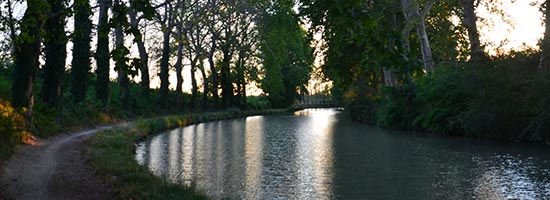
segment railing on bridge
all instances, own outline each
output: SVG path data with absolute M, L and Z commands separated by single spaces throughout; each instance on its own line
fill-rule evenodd
M 314 108 L 337 107 L 332 98 L 332 96 L 321 94 L 316 94 L 312 95 L 302 95 L 300 100 L 295 104 L 296 107 L 313 108 Z

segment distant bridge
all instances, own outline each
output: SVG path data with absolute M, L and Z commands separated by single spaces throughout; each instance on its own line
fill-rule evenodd
M 334 101 L 332 97 L 333 96 L 321 94 L 315 94 L 313 95 L 302 95 L 299 101 L 296 102 L 294 106 L 296 107 L 309 108 L 323 108 L 336 107 L 340 107 Z

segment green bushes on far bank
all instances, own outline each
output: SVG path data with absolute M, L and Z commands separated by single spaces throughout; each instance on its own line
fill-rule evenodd
M 426 131 L 436 133 L 478 137 L 540 142 L 550 144 L 550 82 L 550 74 L 536 70 L 539 56 L 536 54 L 518 53 L 497 59 L 488 64 L 476 65 L 461 63 L 438 67 L 434 72 L 414 79 L 397 87 L 384 87 L 380 90 L 379 95 L 350 105 L 350 107 L 369 107 L 369 109 L 349 109 L 354 112 L 362 111 L 363 115 L 354 114 L 356 120 L 377 124 L 381 126 L 398 129 Z M 372 113 L 367 116 L 363 113 Z M 373 110 L 368 112 L 364 110 Z

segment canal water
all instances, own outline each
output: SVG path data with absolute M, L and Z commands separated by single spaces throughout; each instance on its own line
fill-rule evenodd
M 550 148 L 531 144 L 519 144 L 462 138 L 453 138 L 406 132 L 392 131 L 351 122 L 347 114 L 336 109 L 309 109 L 285 115 L 259 116 L 198 124 L 165 132 L 140 143 L 136 151 L 136 160 L 156 175 L 178 184 L 195 187 L 215 199 L 488 199 L 550 199 Z

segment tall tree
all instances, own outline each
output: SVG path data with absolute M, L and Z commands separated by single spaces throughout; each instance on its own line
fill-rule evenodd
M 214 107 L 217 108 L 219 106 L 219 102 L 218 85 L 219 87 L 218 78 L 218 71 L 215 66 L 214 56 L 216 51 L 218 47 L 218 42 L 221 30 L 219 25 L 220 21 L 218 20 L 219 16 L 219 9 L 220 3 L 216 0 L 209 0 L 207 7 L 209 10 L 208 14 L 206 21 L 208 29 L 208 33 L 210 34 L 210 42 L 209 49 L 207 55 L 208 62 L 210 70 L 210 82 L 211 88 L 210 90 L 212 94 L 213 102 Z
M 91 34 L 92 24 L 90 19 L 91 9 L 88 0 L 78 0 L 74 2 L 75 10 L 75 14 L 73 40 L 74 45 L 72 51 L 73 58 L 71 71 L 72 83 L 71 92 L 74 97 L 75 102 L 82 102 L 86 97 L 89 83 L 90 61 L 91 54 L 90 49 Z
M 15 43 L 14 55 L 15 59 L 15 67 L 14 82 L 12 86 L 13 104 L 14 107 L 27 107 L 27 113 L 30 118 L 32 113 L 34 102 L 34 91 L 33 91 L 36 74 L 40 64 L 39 62 L 39 58 L 41 50 L 42 32 L 49 7 L 48 3 L 44 0 L 27 0 L 27 8 L 20 24 L 20 33 L 17 37 Z
M 542 52 L 541 61 L 539 66 L 539 70 L 546 71 L 550 69 L 550 0 L 546 0 L 543 7 L 544 11 L 544 15 L 545 29 L 544 37 L 541 44 L 541 48 Z
M 108 11 L 112 4 L 111 0 L 98 0 L 99 6 L 99 13 L 97 41 L 96 60 L 97 67 L 96 72 L 97 76 L 96 91 L 96 97 L 104 103 L 107 103 L 109 99 L 109 91 L 110 79 L 109 75 L 110 67 L 109 34 L 110 30 L 110 26 L 108 23 L 109 16 Z
M 125 109 L 129 109 L 129 101 L 130 97 L 129 82 L 128 74 L 127 74 L 130 70 L 127 64 L 127 55 L 129 54 L 129 50 L 124 46 L 124 28 L 128 26 L 128 21 L 126 16 L 127 12 L 127 8 L 121 0 L 114 0 L 113 14 L 113 18 L 115 26 L 115 49 L 112 53 L 112 56 L 115 61 L 115 71 L 117 71 L 117 78 L 120 89 L 119 97 L 121 105 Z
M 177 52 L 176 58 L 176 62 L 174 66 L 176 70 L 176 77 L 177 81 L 176 86 L 176 109 L 181 110 L 183 106 L 183 77 L 182 73 L 183 71 L 183 51 L 185 39 L 183 31 L 183 25 L 181 22 L 176 24 L 176 30 Z
M 159 100 L 159 104 L 167 106 L 166 103 L 169 89 L 169 68 L 170 50 L 171 52 L 170 43 L 170 39 L 173 27 L 174 27 L 174 18 L 175 20 L 173 9 L 173 5 L 169 2 L 172 2 L 168 0 L 164 2 L 164 14 L 157 14 L 157 19 L 161 26 L 163 35 L 162 50 L 162 55 L 160 61 L 160 79 Z
M 66 13 L 65 6 L 66 2 L 63 0 L 49 0 L 50 8 L 49 17 L 46 22 L 44 27 L 45 31 L 44 45 L 45 57 L 46 61 L 43 67 L 44 73 L 44 82 L 42 86 L 43 99 L 45 103 L 52 107 L 56 108 L 60 106 L 62 96 L 63 92 L 62 88 L 63 84 L 63 78 L 65 71 L 65 59 L 67 55 L 66 47 L 67 43 L 67 37 L 64 30 Z M 78 9 L 75 9 L 75 15 L 78 15 Z
M 298 95 L 297 88 L 303 88 L 307 84 L 313 65 L 312 51 L 309 45 L 310 41 L 306 37 L 306 32 L 299 26 L 299 20 L 293 10 L 293 1 L 290 0 L 274 1 L 273 6 L 269 11 L 265 13 L 262 19 L 261 28 L 262 41 L 261 46 L 263 64 L 265 75 L 262 81 L 262 89 L 268 94 L 268 98 L 272 106 L 277 107 L 288 107 L 297 99 Z
M 479 35 L 477 27 L 477 17 L 475 11 L 475 5 L 476 0 L 462 0 L 464 12 L 463 10 L 463 22 L 466 28 L 468 33 L 468 37 L 470 45 L 470 54 L 472 62 L 481 62 L 488 59 L 482 47 L 480 42 Z
M 140 23 L 143 19 L 152 19 L 155 12 L 148 1 L 131 0 L 130 3 L 130 9 L 128 13 L 129 18 L 130 22 L 130 29 L 134 36 L 134 41 L 137 45 L 139 53 L 139 58 L 138 66 L 141 73 L 142 96 L 148 99 L 149 95 L 150 86 L 149 63 L 149 55 L 145 46 L 144 39 L 139 27 Z M 140 11 L 143 14 L 139 15 Z

